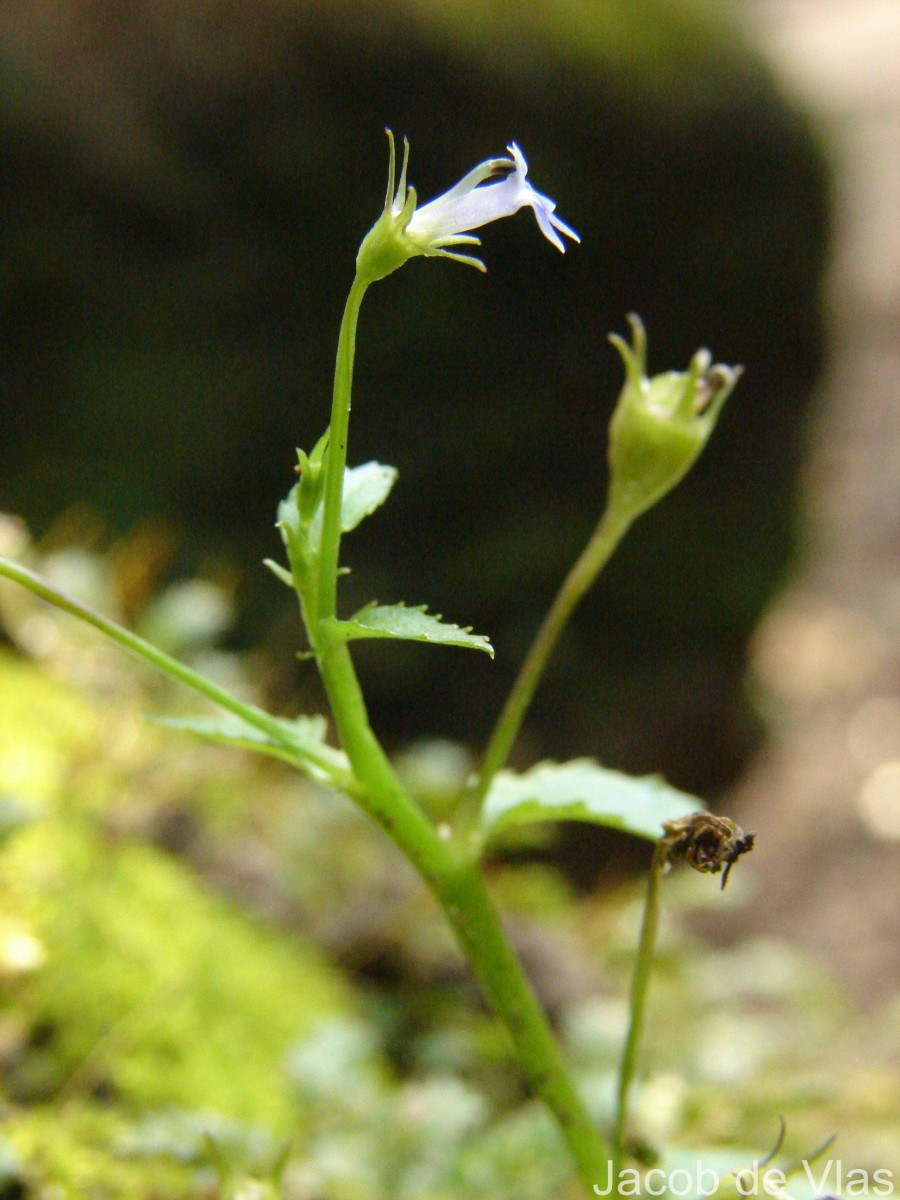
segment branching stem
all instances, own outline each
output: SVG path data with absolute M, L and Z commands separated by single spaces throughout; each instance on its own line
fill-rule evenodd
M 347 644 L 322 636 L 322 623 L 335 615 L 342 485 L 346 454 L 356 328 L 364 286 L 355 282 L 344 312 L 338 350 L 326 476 L 319 584 L 319 628 L 310 639 L 318 648 L 317 660 L 343 747 L 364 793 L 356 799 L 413 864 L 439 902 L 494 1009 L 507 1028 L 521 1066 L 535 1093 L 545 1101 L 558 1122 L 589 1195 L 595 1182 L 606 1176 L 608 1152 L 568 1072 L 558 1042 L 506 936 L 479 866 L 442 837 L 405 790 L 372 729 Z

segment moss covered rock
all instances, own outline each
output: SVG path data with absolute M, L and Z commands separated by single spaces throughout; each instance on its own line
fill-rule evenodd
M 349 1014 L 353 1006 L 344 979 L 313 949 L 285 932 L 271 928 L 208 888 L 186 864 L 149 842 L 123 836 L 109 820 L 110 796 L 136 784 L 124 775 L 122 759 L 102 757 L 103 731 L 110 714 L 21 660 L 0 656 L 0 791 L 17 817 L 0 840 L 0 1061 L 3 1067 L 3 1098 L 10 1106 L 4 1128 L 11 1154 L 19 1158 L 25 1178 L 59 1185 L 72 1195 L 181 1195 L 178 1170 L 162 1165 L 129 1166 L 120 1152 L 122 1131 L 147 1110 L 206 1112 L 278 1135 L 295 1131 L 301 1115 L 285 1066 L 289 1050 L 324 1018 Z
M 116 1152 L 116 1148 L 127 1127 L 120 1113 L 94 1103 L 78 1103 L 62 1107 L 51 1105 L 13 1109 L 6 1114 L 4 1130 L 15 1161 L 6 1181 L 0 1173 L 0 1190 L 5 1184 L 10 1190 L 0 1194 L 53 1197 L 57 1200 L 154 1200 L 183 1200 L 198 1196 L 198 1174 L 188 1166 L 171 1159 L 140 1159 Z M 28 1192 L 11 1190 L 28 1187 Z
M 211 1107 L 229 1115 L 282 1128 L 290 1127 L 293 1106 L 281 1067 L 288 1047 L 321 1017 L 346 1007 L 346 996 L 332 973 L 310 950 L 258 924 L 200 886 L 186 867 L 147 844 L 114 843 L 84 821 L 45 819 L 15 837 L 3 860 L 5 898 L 10 911 L 18 914 L 41 949 L 42 964 L 22 975 L 15 988 L 15 1002 L 27 1019 L 31 1041 L 11 1071 L 8 1087 L 21 1099 L 37 1098 L 63 1091 L 111 1093 L 134 1106 Z

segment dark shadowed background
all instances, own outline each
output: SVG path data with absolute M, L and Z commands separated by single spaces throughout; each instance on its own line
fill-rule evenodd
M 346 543 L 345 611 L 372 598 L 422 603 L 493 638 L 498 658 L 368 642 L 358 654 L 378 727 L 394 745 L 426 732 L 477 742 L 492 719 L 553 590 L 595 522 L 605 493 L 604 430 L 621 378 L 608 335 L 635 309 L 648 325 L 651 371 L 684 367 L 699 344 L 747 369 L 706 454 L 685 485 L 642 521 L 567 633 L 530 716 L 519 759 L 592 753 L 631 771 L 661 770 L 680 786 L 711 796 L 733 779 L 757 736 L 742 686 L 747 638 L 790 560 L 799 433 L 821 353 L 819 290 L 826 233 L 826 177 L 814 136 L 716 6 L 646 0 L 468 3 L 149 0 L 141 5 L 101 0 L 58 6 L 8 0 L 0 14 L 0 217 L 4 245 L 0 270 L 0 509 L 22 514 L 37 533 L 59 538 L 62 513 L 71 527 L 105 525 L 110 537 L 141 527 L 171 530 L 169 571 L 231 572 L 244 614 L 236 638 L 263 646 L 284 705 L 310 702 L 312 667 L 294 663 L 300 640 L 289 595 L 258 563 L 278 551 L 274 507 L 291 484 L 295 445 L 309 449 L 327 423 L 335 337 L 357 247 L 384 200 L 387 125 L 411 140 L 411 181 L 425 201 L 515 138 L 528 156 L 532 179 L 584 238 L 563 257 L 539 237 L 527 212 L 483 232 L 487 277 L 449 262 L 419 260 L 369 293 L 362 318 L 349 460 L 380 459 L 398 466 L 401 479 L 387 507 Z

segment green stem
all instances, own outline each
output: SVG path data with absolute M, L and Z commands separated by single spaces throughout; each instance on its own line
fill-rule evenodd
M 492 732 L 480 769 L 476 795 L 479 802 L 484 798 L 496 773 L 507 760 L 542 675 L 561 632 L 577 605 L 612 555 L 632 522 L 607 510 L 583 551 L 568 573 L 538 631 Z
M 356 329 L 365 285 L 356 280 L 347 299 L 339 338 L 326 475 L 318 595 L 318 621 L 311 639 L 342 745 L 363 791 L 356 797 L 362 808 L 380 825 L 417 870 L 439 902 L 491 1004 L 509 1031 L 519 1062 L 536 1094 L 546 1102 L 559 1124 L 588 1192 L 607 1170 L 607 1151 L 568 1073 L 556 1038 L 514 952 L 510 947 L 478 866 L 469 856 L 461 857 L 407 794 L 372 729 L 348 646 L 327 633 L 335 614 L 340 537 L 340 511 L 347 442 Z
M 438 900 L 494 1010 L 508 1029 L 518 1061 L 535 1093 L 547 1104 L 559 1124 L 589 1195 L 594 1183 L 604 1180 L 608 1167 L 608 1151 L 571 1079 L 554 1034 L 516 956 L 510 946 L 478 865 L 457 856 L 405 791 L 370 726 L 348 647 L 337 643 L 323 655 L 319 665 L 341 740 L 356 777 L 367 789 L 359 804 L 385 831 L 415 867 Z
M 347 456 L 347 444 L 357 324 L 360 307 L 368 284 L 356 276 L 348 295 L 341 324 L 336 360 L 331 418 L 326 466 L 317 605 L 317 623 L 336 615 L 337 587 L 341 534 L 341 514 L 344 473 Z
M 656 845 L 649 875 L 640 939 L 630 994 L 630 1022 L 619 1071 L 616 1118 L 614 1127 L 612 1169 L 611 1177 L 617 1184 L 624 1159 L 629 1095 L 636 1069 L 643 1023 L 646 997 L 651 973 L 659 923 L 659 898 L 660 884 L 668 863 L 669 844 L 661 839 Z

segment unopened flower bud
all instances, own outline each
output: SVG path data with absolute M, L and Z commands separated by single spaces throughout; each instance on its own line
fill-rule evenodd
M 743 370 L 712 363 L 710 353 L 703 348 L 696 353 L 687 372 L 668 372 L 649 379 L 646 375 L 646 334 L 639 317 L 631 314 L 632 346 L 616 334 L 609 337 L 622 356 L 627 377 L 610 424 L 609 459 L 610 470 L 609 511 L 617 518 L 629 522 L 654 505 L 681 480 L 696 460 L 713 430 L 721 410 Z
M 298 450 L 298 469 L 299 477 L 297 502 L 300 520 L 303 527 L 308 527 L 323 498 L 325 477 L 324 468 L 329 436 L 327 431 L 319 440 L 308 457 L 302 450 Z

